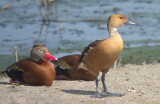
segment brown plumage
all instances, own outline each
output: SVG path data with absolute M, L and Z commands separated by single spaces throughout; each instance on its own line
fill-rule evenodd
M 81 68 L 78 69 L 78 65 L 79 65 L 78 61 L 80 56 L 80 54 L 72 54 L 74 55 L 70 55 L 64 56 L 60 58 L 59 57 L 57 61 L 53 61 L 54 65 L 55 63 L 56 75 L 56 79 L 60 79 L 71 80 L 83 80 L 90 81 L 94 80 L 94 75 L 92 74 L 88 71 Z
M 56 58 L 50 55 L 46 47 L 39 45 L 34 45 L 30 53 L 30 58 L 27 58 L 19 61 L 13 64 L 7 68 L 5 72 L 7 73 L 7 74 L 11 79 L 11 83 L 14 82 L 19 82 L 20 84 L 22 83 L 28 85 L 40 85 L 51 86 L 54 79 L 56 75 L 56 73 L 54 67 L 54 65 L 48 60 L 56 60 Z
M 93 42 L 86 47 L 84 49 L 81 54 L 79 61 L 80 63 L 79 68 L 81 68 L 85 69 L 89 71 L 95 76 L 97 91 L 97 96 L 100 97 L 101 97 L 100 92 L 99 94 L 98 83 L 97 75 L 101 72 L 103 73 L 102 76 L 102 81 L 104 89 L 104 91 L 105 95 L 110 96 L 108 95 L 115 96 L 122 96 L 122 94 L 116 93 L 110 93 L 107 89 L 105 82 L 105 75 L 109 70 L 109 69 L 111 66 L 120 55 L 123 49 L 123 41 L 117 30 L 117 27 L 124 25 L 127 21 L 127 18 L 123 15 L 116 14 L 111 16 L 110 17 L 108 21 L 108 25 L 109 37 L 108 39 L 101 40 L 97 40 Z M 131 23 L 133 24 L 133 22 L 128 22 Z

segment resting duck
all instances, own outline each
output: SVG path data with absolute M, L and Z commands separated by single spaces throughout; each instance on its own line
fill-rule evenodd
M 94 79 L 94 75 L 92 74 L 88 71 L 81 68 L 78 68 L 79 63 L 78 62 L 80 55 L 81 54 L 72 54 L 74 55 L 70 55 L 64 56 L 60 58 L 57 59 L 59 60 L 53 60 L 52 62 L 54 63 L 56 71 L 56 79 L 59 80 L 61 79 L 66 80 L 78 80 L 93 81 Z
M 6 68 L 6 71 L 5 71 L 10 78 L 11 78 L 10 81 L 12 83 L 18 82 L 19 84 L 30 85 L 39 85 L 51 86 L 54 79 L 55 79 L 56 73 L 54 67 L 54 65 L 48 60 L 56 60 L 56 58 L 51 55 L 50 54 L 47 48 L 41 45 L 34 45 L 30 53 L 30 58 L 27 58 L 19 61 Z
M 127 18 L 123 15 L 117 14 L 109 16 L 108 25 L 109 38 L 107 39 L 101 40 L 97 40 L 93 42 L 86 47 L 84 49 L 82 52 L 80 57 L 79 60 L 80 63 L 79 68 L 81 68 L 85 69 L 89 71 L 95 76 L 96 88 L 96 97 L 101 97 L 103 96 L 99 93 L 98 84 L 98 80 L 97 75 L 98 77 L 99 72 L 102 72 L 102 77 L 101 77 L 104 90 L 103 89 L 104 96 L 121 96 L 124 94 L 117 93 L 113 93 L 109 92 L 106 86 L 105 81 L 105 75 L 109 70 L 109 69 L 111 66 L 120 55 L 123 49 L 123 41 L 120 35 L 117 30 L 118 27 L 123 25 L 127 23 L 131 24 L 135 24 L 135 23 L 127 21 Z

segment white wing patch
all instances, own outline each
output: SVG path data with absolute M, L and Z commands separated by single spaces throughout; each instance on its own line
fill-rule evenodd
M 81 62 L 78 67 L 78 68 L 82 68 L 83 69 L 88 70 L 84 63 L 82 62 Z

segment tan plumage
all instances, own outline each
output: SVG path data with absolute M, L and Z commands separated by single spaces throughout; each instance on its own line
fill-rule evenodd
M 117 27 L 124 25 L 127 21 L 127 19 L 124 15 L 117 14 L 110 16 L 110 17 L 108 21 L 108 25 L 109 37 L 108 39 L 101 40 L 97 40 L 93 42 L 86 47 L 85 48 L 82 52 L 81 55 L 79 62 L 80 62 L 79 68 L 83 68 L 89 71 L 93 74 L 95 75 L 96 80 L 97 94 L 99 98 L 100 96 L 98 88 L 98 82 L 97 75 L 101 72 L 103 73 L 102 78 L 102 82 L 104 87 L 104 91 L 107 96 L 109 95 L 122 96 L 122 94 L 115 94 L 108 92 L 107 88 L 105 84 L 105 72 L 106 74 L 109 70 L 109 69 L 111 66 L 120 55 L 123 49 L 123 41 L 120 35 L 117 30 Z
M 110 67 L 119 56 L 123 49 L 123 42 L 119 34 L 117 33 L 113 35 L 108 39 L 103 40 L 99 40 L 98 43 L 99 44 L 95 44 L 97 45 L 91 48 L 93 49 L 90 49 L 88 53 L 84 56 L 82 60 L 84 61 L 82 61 L 83 63 L 85 68 L 90 71 L 95 75 L 97 75 L 100 71 L 104 73 L 106 73 L 109 69 Z

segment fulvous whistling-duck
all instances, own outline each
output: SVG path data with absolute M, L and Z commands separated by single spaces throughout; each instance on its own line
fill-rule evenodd
M 64 56 L 60 58 L 57 59 L 59 60 L 53 60 L 54 66 L 55 64 L 56 74 L 56 79 L 60 79 L 71 80 L 78 80 L 93 81 L 94 79 L 94 75 L 92 74 L 88 71 L 84 69 L 80 68 L 78 68 L 79 63 L 78 62 L 80 55 L 81 54 L 72 54 L 74 55 L 70 55 Z
M 98 77 L 99 72 L 102 72 L 102 80 L 104 91 L 103 89 L 104 95 L 109 96 L 121 96 L 124 94 L 117 93 L 113 93 L 109 92 L 106 86 L 105 81 L 105 75 L 109 70 L 109 69 L 111 66 L 120 55 L 123 49 L 123 41 L 120 35 L 117 30 L 118 27 L 124 25 L 125 23 L 134 24 L 136 24 L 135 23 L 127 21 L 127 18 L 123 15 L 117 14 L 109 16 L 108 25 L 109 38 L 107 39 L 101 40 L 97 40 L 93 42 L 86 47 L 84 49 L 82 52 L 80 57 L 79 60 L 80 63 L 79 68 L 81 68 L 85 69 L 89 71 L 95 76 L 96 88 L 96 97 L 102 97 L 99 92 L 98 85 L 98 80 L 97 75 Z
M 41 45 L 34 45 L 30 53 L 30 58 L 27 58 L 19 61 L 6 68 L 5 73 L 11 78 L 10 81 L 11 83 L 18 82 L 19 84 L 30 85 L 40 85 L 51 86 L 54 79 L 56 75 L 56 74 L 53 63 L 50 62 L 50 60 L 56 60 L 56 58 L 51 55 L 50 54 L 47 48 Z

